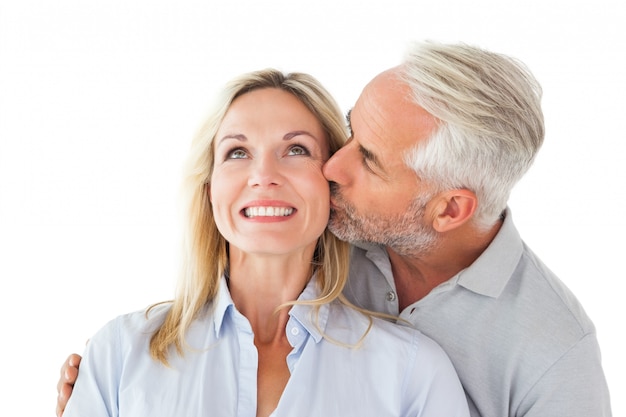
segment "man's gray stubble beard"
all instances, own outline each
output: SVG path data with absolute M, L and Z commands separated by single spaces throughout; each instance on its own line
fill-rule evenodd
M 367 216 L 359 215 L 355 207 L 346 202 L 340 195 L 336 184 L 331 185 L 331 194 L 335 205 L 342 209 L 332 208 L 328 227 L 331 232 L 341 239 L 353 243 L 371 243 L 383 245 L 391 249 L 398 254 L 404 256 L 422 255 L 430 251 L 436 246 L 438 234 L 423 222 L 426 203 L 430 200 L 430 196 L 423 196 L 417 197 L 403 214 L 392 216 L 373 215 Z

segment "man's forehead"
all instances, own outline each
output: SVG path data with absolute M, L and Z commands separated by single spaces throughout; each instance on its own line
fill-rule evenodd
M 410 86 L 401 78 L 399 68 L 395 67 L 384 72 L 375 77 L 364 89 L 353 109 L 349 113 L 349 120 L 354 131 L 355 139 L 369 151 L 384 159 L 384 153 L 402 151 L 409 149 L 419 142 L 429 137 L 437 126 L 436 119 L 413 100 Z
M 408 84 L 401 78 L 401 74 L 398 67 L 394 67 L 379 74 L 368 83 L 362 93 L 362 97 L 380 106 L 390 107 L 405 106 L 410 106 L 414 104 L 411 99 L 411 90 Z
M 395 123 L 398 107 L 404 107 L 411 103 L 402 99 L 406 94 L 400 81 L 391 70 L 380 74 L 376 77 L 364 88 L 355 105 L 347 114 L 347 120 L 350 125 L 359 129 L 366 129 L 369 134 L 374 134 L 383 138 L 387 133 L 391 133 L 391 128 Z

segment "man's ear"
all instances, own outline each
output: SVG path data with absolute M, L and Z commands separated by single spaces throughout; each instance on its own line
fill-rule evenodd
M 471 219 L 476 209 L 478 204 L 476 195 L 471 191 L 464 189 L 455 189 L 443 193 L 435 197 L 433 228 L 438 232 L 443 233 L 457 228 L 461 226 Z

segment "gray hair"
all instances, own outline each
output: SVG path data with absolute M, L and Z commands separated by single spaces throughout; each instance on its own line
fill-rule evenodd
M 487 228 L 495 223 L 506 206 L 512 188 L 530 167 L 544 139 L 544 122 L 540 103 L 542 94 L 541 86 L 524 64 L 510 57 L 463 44 L 444 44 L 425 42 L 412 45 L 401 67 L 401 79 L 411 87 L 413 101 L 438 119 L 438 127 L 432 136 L 409 151 L 404 156 L 405 161 L 420 177 L 434 185 L 438 191 L 457 188 L 468 189 L 477 195 L 478 205 L 474 218 L 476 226 Z

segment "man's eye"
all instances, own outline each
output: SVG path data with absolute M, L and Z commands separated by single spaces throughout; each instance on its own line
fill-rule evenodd
M 247 157 L 247 155 L 245 151 L 242 149 L 238 148 L 231 151 L 227 154 L 227 159 L 242 159 Z
M 362 147 L 360 147 L 359 150 L 361 154 L 362 158 L 362 162 L 365 168 L 370 171 L 374 173 L 374 169 L 373 169 L 376 165 L 375 160 L 373 156 L 369 151 Z
M 308 150 L 304 147 L 299 145 L 293 145 L 289 150 L 288 154 L 291 155 L 309 155 L 309 154 Z
M 362 159 L 363 166 L 369 171 L 373 173 L 374 171 L 373 167 L 372 166 L 371 160 L 369 159 L 365 156 L 363 156 Z

